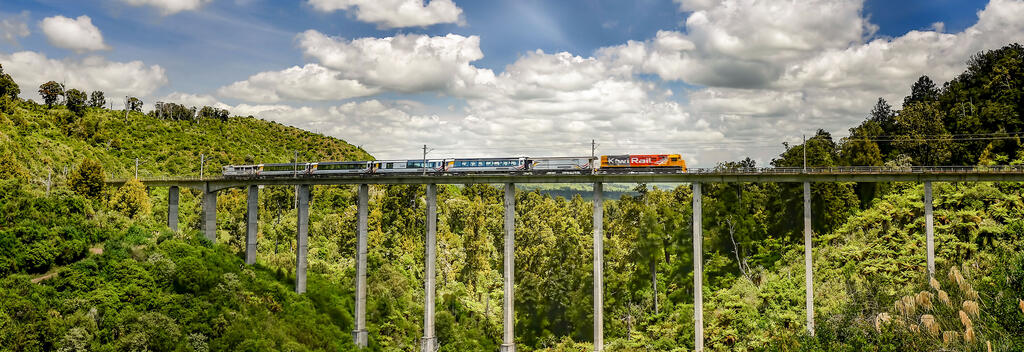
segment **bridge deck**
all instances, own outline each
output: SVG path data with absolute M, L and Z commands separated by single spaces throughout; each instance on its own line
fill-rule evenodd
M 734 169 L 691 169 L 686 172 L 582 173 L 549 173 L 531 172 L 511 174 L 396 174 L 336 175 L 303 175 L 276 177 L 183 177 L 149 178 L 140 180 L 148 186 L 157 187 L 178 186 L 214 190 L 255 185 L 300 185 L 379 184 L 481 184 L 526 183 L 674 183 L 785 182 L 922 182 L 926 181 L 945 182 L 1024 182 L 1024 166 L 996 166 L 992 167 L 912 167 L 896 168 L 874 167 L 798 168 Z M 107 181 L 108 185 L 119 186 L 124 183 L 124 179 Z

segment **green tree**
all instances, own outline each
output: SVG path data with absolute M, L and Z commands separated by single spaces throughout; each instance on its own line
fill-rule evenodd
M 100 91 L 94 91 L 90 94 L 89 107 L 100 108 L 105 107 L 106 103 L 104 92 Z
M 914 103 L 925 103 L 938 101 L 940 92 L 933 81 L 928 76 L 924 75 L 919 78 L 918 81 L 913 84 L 910 96 L 905 97 L 903 104 L 904 108 Z
M 135 97 L 129 97 L 127 102 L 127 106 L 126 108 L 131 111 L 140 112 L 142 111 L 143 105 L 143 101 Z
M 143 217 L 149 214 L 151 210 L 151 205 L 148 193 L 145 186 L 137 179 L 133 178 L 122 185 L 114 195 L 111 201 L 112 208 L 132 218 L 136 218 Z
M 199 117 L 206 119 L 217 119 L 222 121 L 226 121 L 229 116 L 229 111 L 225 109 L 221 109 L 208 106 L 204 106 L 199 111 Z
M 86 157 L 82 162 L 70 175 L 68 181 L 70 188 L 77 193 L 88 198 L 97 199 L 101 196 L 104 188 L 104 176 L 103 166 L 97 161 Z
M 48 108 L 52 108 L 52 106 L 58 102 L 60 97 L 64 95 L 64 88 L 63 84 L 58 83 L 54 81 L 50 81 L 41 85 L 38 92 L 42 97 Z
M 65 92 L 65 104 L 67 108 L 78 116 L 82 116 L 87 102 L 87 97 L 86 93 L 77 89 L 70 89 Z
M 908 155 L 912 160 L 914 165 L 946 165 L 951 155 L 952 136 L 947 132 L 943 124 L 941 113 L 938 109 L 938 104 L 934 102 L 921 102 L 919 103 L 912 103 L 901 110 L 896 119 L 897 125 L 897 133 L 893 143 L 897 152 Z
M 17 99 L 17 97 L 20 93 L 20 89 L 18 85 L 9 74 L 5 73 L 3 69 L 2 65 L 0 65 L 0 97 L 7 97 L 11 99 Z

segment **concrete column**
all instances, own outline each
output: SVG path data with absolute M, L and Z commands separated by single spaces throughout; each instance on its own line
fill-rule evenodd
M 202 209 L 203 213 L 201 217 L 202 228 L 205 238 L 214 243 L 216 243 L 216 217 L 217 191 L 209 191 L 207 185 L 207 189 L 204 193 L 202 203 Z
M 366 329 L 366 281 L 367 265 L 366 258 L 367 254 L 368 206 L 368 185 L 361 183 L 358 187 L 358 202 L 357 239 L 356 268 L 357 272 L 355 282 L 356 282 L 355 299 L 355 330 L 352 332 L 355 344 L 360 348 L 366 348 L 368 341 L 368 333 Z
M 178 232 L 178 228 L 179 202 L 179 186 L 169 186 L 168 203 L 168 225 L 172 232 Z
M 932 184 L 929 180 L 924 183 L 924 208 L 925 212 L 926 234 L 927 266 L 929 277 L 934 276 L 935 272 L 935 259 L 934 255 L 935 251 L 934 244 L 933 202 Z
M 258 198 L 259 190 L 257 185 L 248 185 L 247 214 L 246 257 L 245 262 L 248 265 L 252 265 L 256 263 L 257 249 L 258 214 Z
M 703 351 L 704 348 L 702 286 L 703 267 L 702 246 L 703 237 L 702 234 L 702 206 L 701 183 L 693 183 L 692 187 L 693 209 L 693 246 L 694 306 L 695 337 L 695 351 Z
M 310 185 L 299 185 L 297 188 L 297 227 L 296 250 L 296 282 L 295 291 L 300 294 L 305 293 L 307 284 L 307 266 L 309 215 Z
M 599 182 L 594 184 L 593 209 L 593 264 L 594 286 L 593 291 L 594 313 L 594 332 L 593 343 L 595 352 L 599 352 L 604 350 L 603 337 L 603 184 Z
M 424 286 L 425 290 L 424 323 L 424 335 L 421 341 L 422 352 L 434 352 L 439 348 L 435 334 L 435 281 L 436 275 L 435 271 L 436 259 L 436 224 L 437 220 L 436 209 L 436 184 L 427 184 L 426 193 L 427 212 L 426 217 L 425 264 Z
M 803 182 L 804 214 L 804 232 L 805 254 L 805 275 L 806 309 L 807 330 L 810 335 L 814 335 L 814 306 L 813 302 L 814 298 L 812 266 L 812 239 L 811 216 L 811 195 L 809 182 Z
M 503 343 L 500 348 L 501 352 L 515 352 L 514 333 L 514 254 L 515 214 L 515 185 L 512 183 L 506 183 L 504 189 L 504 228 L 505 232 L 504 253 L 504 286 L 503 309 Z

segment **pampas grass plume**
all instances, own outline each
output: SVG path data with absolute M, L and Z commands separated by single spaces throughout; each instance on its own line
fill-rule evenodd
M 963 324 L 965 328 L 971 328 L 972 326 L 972 322 L 968 315 L 965 311 L 961 310 L 958 312 L 961 323 Z
M 963 302 L 962 307 L 963 311 L 976 318 L 979 316 L 980 312 L 978 303 L 976 301 L 968 300 Z

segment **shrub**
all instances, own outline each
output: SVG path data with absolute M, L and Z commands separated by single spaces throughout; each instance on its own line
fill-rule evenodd
M 0 151 L 0 179 L 27 179 L 28 173 L 21 164 L 21 163 L 17 161 L 12 152 L 3 147 Z
M 104 186 L 104 173 L 102 165 L 97 161 L 92 159 L 86 158 L 82 162 L 72 173 L 69 177 L 68 181 L 70 188 L 80 195 L 93 199 L 99 199 L 102 194 Z
M 131 179 L 119 188 L 111 200 L 111 204 L 112 208 L 134 219 L 146 216 L 151 212 L 151 205 L 149 197 L 145 187 L 138 179 Z

